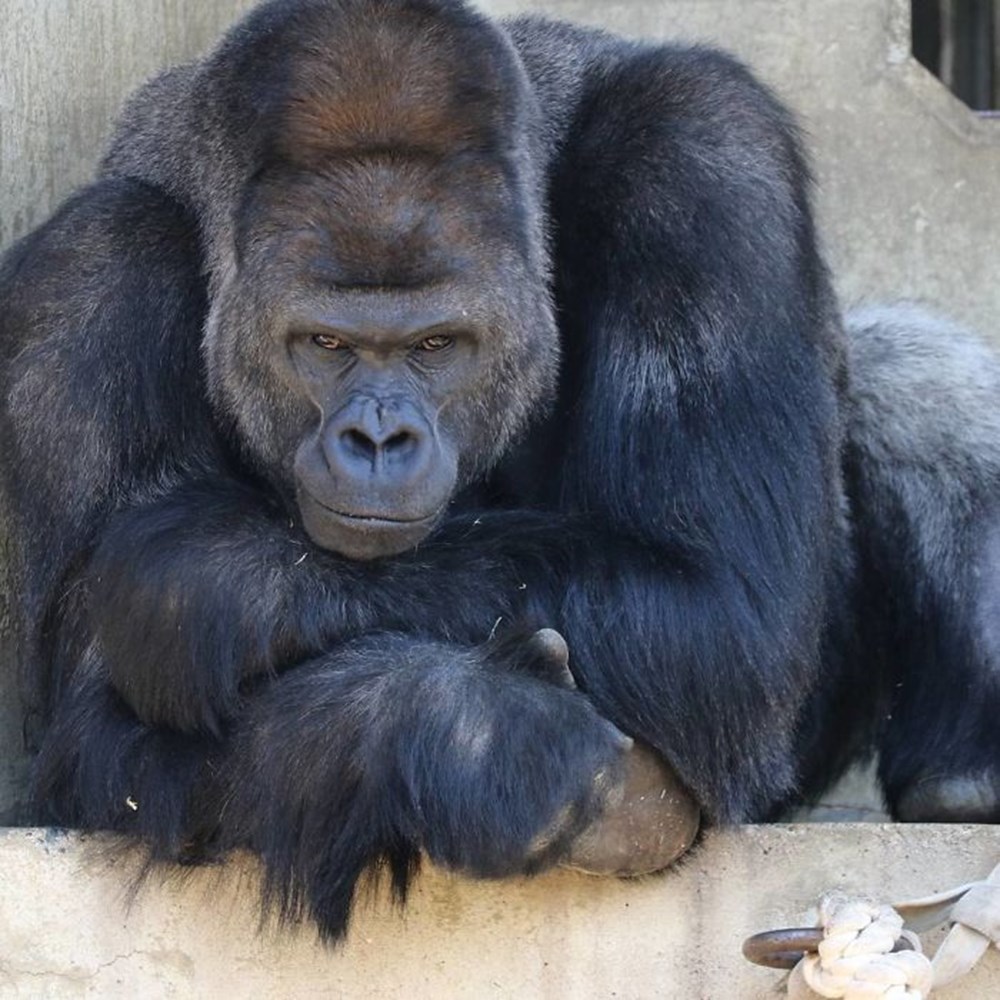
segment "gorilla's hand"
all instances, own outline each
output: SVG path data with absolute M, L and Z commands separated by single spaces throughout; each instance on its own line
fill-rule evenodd
M 688 790 L 681 783 L 676 774 L 656 752 L 642 744 L 635 744 L 626 756 L 624 778 L 609 795 L 601 815 L 574 840 L 565 866 L 596 875 L 633 876 L 652 873 L 666 868 L 687 851 L 699 831 L 700 809 Z
M 468 648 L 383 633 L 349 643 L 327 656 L 294 669 L 268 683 L 247 705 L 226 764 L 229 794 L 221 834 L 226 846 L 249 846 L 268 859 L 273 896 L 288 915 L 307 907 L 328 937 L 344 931 L 356 882 L 368 865 L 387 860 L 401 892 L 421 850 L 441 865 L 485 877 L 534 872 L 572 858 L 573 839 L 596 823 L 609 802 L 620 800 L 632 741 L 600 716 L 582 693 L 521 668 L 498 669 L 496 645 Z
M 690 847 L 698 831 L 701 812 L 694 798 L 661 756 L 645 745 L 635 744 L 627 751 L 623 777 L 610 788 L 599 816 L 574 839 L 565 865 L 596 875 L 636 876 L 660 870 L 667 867 Z M 533 657 L 535 670 L 542 676 L 549 675 L 574 689 L 577 685 L 570 667 L 570 652 L 564 637 L 555 629 L 545 628 L 534 633 L 525 645 L 526 652 Z
M 413 729 L 405 724 L 393 734 L 393 755 L 420 824 L 419 842 L 435 862 L 480 876 L 499 876 L 536 871 L 567 858 L 575 836 L 592 826 L 620 794 L 633 741 L 597 714 L 589 700 L 566 684 L 553 683 L 529 673 L 491 670 L 495 651 L 476 650 L 476 658 L 486 651 L 487 670 L 471 663 L 453 663 L 424 672 L 416 699 L 423 707 L 412 717 Z

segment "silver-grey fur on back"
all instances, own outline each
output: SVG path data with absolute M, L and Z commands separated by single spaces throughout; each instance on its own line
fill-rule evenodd
M 930 580 L 951 580 L 964 569 L 954 563 L 963 556 L 956 535 L 962 524 L 980 508 L 986 496 L 1000 489 L 1000 354 L 981 337 L 915 304 L 901 304 L 857 309 L 847 316 L 849 339 L 848 439 L 856 450 L 858 461 L 882 488 L 892 494 L 906 516 L 910 529 L 919 530 L 917 551 Z M 863 515 L 877 518 L 890 512 L 877 500 Z
M 868 306 L 848 313 L 852 438 L 878 460 L 932 462 L 936 476 L 945 473 L 965 480 L 970 475 L 993 479 L 1000 471 L 1000 354 L 985 339 L 921 306 L 907 303 L 889 306 Z

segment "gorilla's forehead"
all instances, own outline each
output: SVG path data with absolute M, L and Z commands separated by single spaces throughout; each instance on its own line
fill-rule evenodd
M 485 277 L 482 273 L 509 256 L 527 257 L 530 235 L 501 168 L 479 157 L 445 161 L 398 153 L 340 156 L 316 170 L 277 170 L 261 178 L 245 204 L 240 243 L 266 245 L 271 263 L 276 255 L 329 284 L 344 286 L 416 287 L 430 285 L 458 275 Z
M 526 151 L 538 111 L 520 61 L 503 32 L 462 2 L 416 3 L 382 0 L 286 4 L 275 0 L 250 17 L 246 34 L 233 35 L 209 61 L 227 83 L 225 102 L 233 139 L 250 164 L 247 187 L 234 190 L 237 258 L 264 280 L 293 275 L 305 257 L 318 258 L 333 285 L 417 287 L 474 267 L 482 280 L 521 287 L 535 282 L 546 269 L 538 178 Z

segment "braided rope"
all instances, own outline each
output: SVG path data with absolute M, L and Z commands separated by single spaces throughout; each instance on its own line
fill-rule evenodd
M 805 956 L 797 971 L 812 994 L 835 1000 L 868 1000 L 873 997 L 888 1000 L 924 1000 L 933 985 L 932 962 L 919 950 L 893 952 L 894 947 L 903 933 L 903 918 L 891 907 L 832 893 L 820 902 L 820 919 L 824 937 L 816 953 Z

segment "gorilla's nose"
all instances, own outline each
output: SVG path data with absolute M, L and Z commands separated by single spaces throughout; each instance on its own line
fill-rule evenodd
M 431 435 L 418 414 L 408 412 L 406 405 L 392 405 L 373 400 L 348 405 L 330 424 L 324 437 L 324 450 L 329 467 L 335 475 L 362 479 L 373 478 L 394 481 L 401 486 L 425 470 L 431 456 Z

